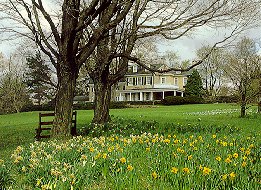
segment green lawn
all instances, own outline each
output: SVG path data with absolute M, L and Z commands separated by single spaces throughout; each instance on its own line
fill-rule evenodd
M 226 125 L 228 124 L 239 127 L 243 133 L 254 133 L 259 135 L 261 130 L 261 117 L 251 113 L 250 116 L 246 118 L 239 118 L 239 112 L 240 114 L 239 106 L 230 104 L 202 104 L 200 105 L 192 105 L 170 106 L 158 106 L 147 108 L 139 108 L 117 109 L 110 110 L 111 115 L 127 119 L 144 120 L 150 121 L 155 120 L 163 125 L 167 123 L 177 123 L 186 124 L 191 123 L 191 124 L 200 122 L 200 123 L 208 125 Z M 35 129 L 38 124 L 38 112 L 29 112 L 25 113 L 22 113 L 6 115 L 0 115 L 0 157 L 6 158 L 10 156 L 11 151 L 19 145 L 25 145 L 34 141 Z M 81 127 L 90 123 L 93 116 L 93 110 L 80 110 L 77 116 L 78 127 Z M 256 112 L 256 107 L 251 107 L 249 111 Z

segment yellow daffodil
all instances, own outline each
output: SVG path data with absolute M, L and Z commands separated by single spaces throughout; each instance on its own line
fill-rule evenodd
M 246 167 L 247 163 L 244 161 L 241 166 L 244 167 Z
M 228 145 L 227 142 L 223 142 L 222 145 L 225 147 Z
M 23 157 L 21 156 L 17 156 L 15 160 L 14 161 L 15 165 L 16 164 L 23 160 Z
M 230 179 L 233 180 L 236 176 L 237 175 L 233 172 L 232 171 L 229 175 Z
M 233 156 L 234 158 L 238 158 L 238 153 L 234 153 Z
M 81 159 L 79 160 L 87 160 L 87 156 L 85 155 L 81 155 Z
M 129 165 L 128 164 L 127 169 L 128 171 L 132 171 L 134 168 L 133 166 Z
M 190 160 L 192 159 L 192 155 L 189 155 L 187 159 Z
M 204 167 L 203 170 L 203 175 L 207 175 L 211 173 L 211 169 L 210 168 Z
M 4 160 L 2 159 L 0 159 L 0 165 L 4 163 Z
M 221 161 L 221 157 L 219 156 L 218 155 L 215 159 L 218 161 Z
M 41 183 L 42 178 L 38 179 L 37 178 L 36 186 L 39 186 Z
M 222 180 L 226 180 L 228 176 L 229 175 L 226 174 L 222 175 Z
M 123 157 L 121 159 L 120 157 L 120 162 L 124 164 L 126 163 L 126 159 L 127 158 Z
M 158 175 L 155 171 L 152 173 L 152 177 L 155 179 L 159 178 L 158 177 Z
M 104 152 L 102 156 L 104 160 L 105 159 L 107 158 L 107 154 L 105 153 Z
M 232 162 L 230 158 L 228 156 L 225 160 L 226 163 L 231 163 Z
M 26 172 L 26 167 L 24 165 L 21 170 L 24 172 Z
M 172 167 L 171 172 L 175 174 L 179 173 L 178 172 L 178 168 L 174 167 Z
M 251 151 L 250 149 L 247 149 L 245 152 L 246 155 L 250 155 Z
M 99 153 L 97 154 L 96 154 L 94 158 L 95 160 L 99 159 L 102 155 L 103 154 Z
M 182 169 L 183 172 L 189 174 L 187 173 L 191 173 L 190 172 L 189 168 L 186 167 Z

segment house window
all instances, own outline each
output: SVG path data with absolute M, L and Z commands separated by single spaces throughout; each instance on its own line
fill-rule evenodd
M 142 85 L 142 77 L 138 77 L 138 84 L 136 85 Z
M 133 85 L 136 86 L 137 84 L 137 78 L 133 77 Z
M 152 83 L 152 77 L 148 76 L 150 77 L 146 77 L 146 85 L 151 85 Z
M 145 93 L 146 100 L 150 100 L 150 94 L 149 93 Z
M 127 78 L 127 86 L 133 86 L 133 78 Z
M 174 78 L 174 85 L 178 85 L 178 78 Z
M 142 77 L 142 85 L 146 85 L 146 77 Z
M 187 77 L 183 78 L 183 85 L 184 87 L 187 83 L 187 78 L 185 78 Z
M 133 72 L 137 72 L 138 68 L 137 65 L 134 65 L 133 68 Z
M 166 77 L 161 77 L 161 84 L 165 84 L 166 82 Z

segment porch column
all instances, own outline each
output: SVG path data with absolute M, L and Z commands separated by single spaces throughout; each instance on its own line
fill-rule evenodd
M 144 93 L 140 92 L 140 101 L 143 101 L 143 94 Z
M 181 93 L 181 97 L 184 97 L 184 93 L 182 91 Z
M 132 101 L 132 93 L 130 91 L 129 95 L 130 95 L 129 101 Z
M 176 91 L 174 91 L 174 96 L 176 96 Z
M 119 97 L 119 101 L 122 101 L 122 94 L 120 92 Z
M 153 101 L 153 92 L 151 92 L 150 95 L 150 100 Z
M 162 95 L 163 100 L 165 97 L 165 92 L 163 90 Z

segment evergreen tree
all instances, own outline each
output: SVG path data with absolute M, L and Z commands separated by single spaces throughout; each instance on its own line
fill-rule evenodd
M 187 83 L 185 87 L 185 95 L 187 96 L 191 96 L 202 97 L 203 95 L 203 86 L 201 77 L 199 73 L 195 68 L 192 72 L 192 73 L 188 78 Z
M 52 95 L 54 88 L 55 90 L 55 85 L 52 81 L 51 73 L 51 69 L 49 67 L 42 58 L 40 52 L 37 52 L 35 55 L 31 56 L 26 59 L 27 61 L 28 70 L 26 73 L 26 83 L 29 88 L 29 92 L 32 94 L 32 98 L 36 101 L 38 105 L 41 105 L 43 101 L 49 100 L 52 98 L 53 94 Z

